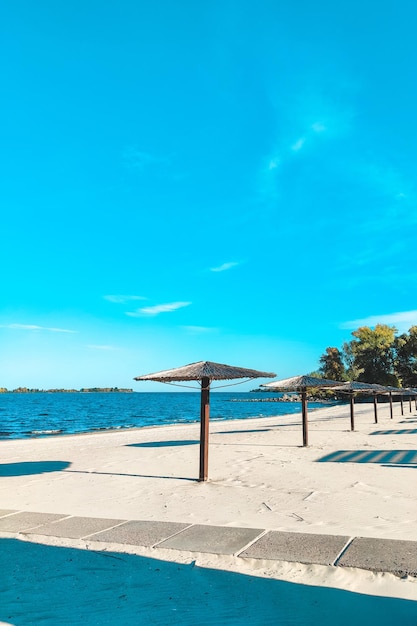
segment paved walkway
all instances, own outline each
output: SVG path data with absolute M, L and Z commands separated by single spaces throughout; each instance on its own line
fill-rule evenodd
M 269 531 L 263 529 L 196 525 L 173 522 L 141 521 L 80 517 L 65 515 L 5 510 L 0 510 L 0 533 L 7 533 L 87 540 L 91 542 L 110 542 L 114 544 L 163 548 L 185 551 L 229 555 L 244 558 L 275 560 L 312 564 L 359 568 L 376 572 L 389 572 L 399 576 L 417 576 L 417 542 L 397 540 Z

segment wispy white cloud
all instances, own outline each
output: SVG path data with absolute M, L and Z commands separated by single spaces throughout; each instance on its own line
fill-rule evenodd
M 226 271 L 233 268 L 234 267 L 238 266 L 240 264 L 237 262 L 226 262 L 221 265 L 216 267 L 210 268 L 210 271 L 215 272 L 221 272 Z
M 303 147 L 305 143 L 306 139 L 305 137 L 301 137 L 291 146 L 291 150 L 294 152 L 296 152 L 300 151 Z
M 311 125 L 311 129 L 316 133 L 321 133 L 326 131 L 327 129 L 327 128 L 323 123 L 319 122 L 316 122 Z
M 417 310 L 412 310 L 412 311 L 389 313 L 391 314 L 373 315 L 365 318 L 348 321 L 341 324 L 341 328 L 346 329 L 355 329 L 362 326 L 368 326 L 373 327 L 378 324 L 394 325 L 400 331 L 408 330 L 412 325 L 417 325 Z
M 300 125 L 303 133 L 293 144 L 287 140 L 281 140 L 276 144 L 271 152 L 262 159 L 262 164 L 258 172 L 257 189 L 257 196 L 263 203 L 272 204 L 276 204 L 279 197 L 279 182 L 281 167 L 296 157 L 296 154 L 303 150 L 307 146 L 313 146 L 319 140 L 318 135 L 327 133 L 328 128 L 322 121 L 316 121 L 308 126 L 305 122 Z
M 314 140 L 314 135 L 325 133 L 327 131 L 327 127 L 321 122 L 314 122 L 307 130 L 305 134 L 298 139 L 295 143 L 291 145 L 291 149 L 293 152 L 297 152 L 301 150 L 304 146 L 306 142 Z
M 341 89 L 345 97 L 344 81 L 332 81 L 332 89 L 328 88 L 327 81 L 323 81 L 318 75 L 313 80 L 307 79 L 301 89 L 283 102 L 281 93 L 277 93 L 275 83 L 271 88 L 270 101 L 275 103 L 274 110 L 276 118 L 275 129 L 271 128 L 269 134 L 271 140 L 270 151 L 263 154 L 258 167 L 254 184 L 254 203 L 260 204 L 267 215 L 279 205 L 284 188 L 280 175 L 284 175 L 286 166 L 294 163 L 299 156 L 310 155 L 326 141 L 334 140 L 351 130 L 353 115 L 348 98 L 341 99 L 338 93 Z
M 126 312 L 126 315 L 133 317 L 154 316 L 158 315 L 162 313 L 172 312 L 184 307 L 188 306 L 192 304 L 191 302 L 174 302 L 172 303 L 163 304 L 147 307 L 141 308 L 135 311 L 131 312 Z
M 103 298 L 113 303 L 122 304 L 133 301 L 144 300 L 148 299 L 147 298 L 142 296 L 134 295 L 104 295 Z
M 63 333 L 77 333 L 80 331 L 59 328 L 51 327 L 45 327 L 37 325 L 22 324 L 16 323 L 11 323 L 13 324 L 0 325 L 1 328 L 6 328 L 16 330 L 39 331 L 45 331 Z
M 281 162 L 281 160 L 279 157 L 275 156 L 271 156 L 267 165 L 267 170 L 271 171 L 276 169 L 280 166 Z

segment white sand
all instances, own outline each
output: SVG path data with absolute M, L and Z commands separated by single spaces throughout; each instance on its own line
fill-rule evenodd
M 211 423 L 208 483 L 197 483 L 199 424 L 30 440 L 1 441 L 0 445 L 1 465 L 12 474 L 21 469 L 25 474 L 0 478 L 0 509 L 62 513 L 72 515 L 124 519 L 171 521 L 341 535 L 417 540 L 417 498 L 413 468 L 417 468 L 417 421 L 406 402 L 404 418 L 395 404 L 393 421 L 389 419 L 389 404 L 379 404 L 379 424 L 373 424 L 373 405 L 356 405 L 356 432 L 350 432 L 349 406 L 328 408 L 310 413 L 309 448 L 302 448 L 300 415 Z M 268 562 L 155 549 L 135 548 L 132 555 L 91 552 L 91 541 L 48 540 L 55 545 L 40 545 L 12 538 L 3 532 L 1 557 L 8 566 L 4 570 L 7 610 L 0 609 L 0 620 L 12 624 L 169 624 L 352 624 L 417 624 L 417 580 L 344 568 Z M 331 454 L 333 459 L 349 458 L 350 462 L 319 461 Z M 54 603 L 45 607 L 45 595 L 53 593 Z

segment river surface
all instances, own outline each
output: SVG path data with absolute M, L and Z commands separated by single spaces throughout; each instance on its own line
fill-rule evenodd
M 0 394 L 0 439 L 22 438 L 91 432 L 101 430 L 151 426 L 194 422 L 199 420 L 200 402 L 200 393 L 196 392 L 70 393 L 13 393 L 9 392 Z M 301 412 L 301 404 L 297 402 L 281 402 L 273 401 L 279 394 L 273 396 L 265 393 L 210 392 L 210 420 L 227 420 L 287 415 Z M 308 404 L 310 410 L 328 405 L 312 402 Z

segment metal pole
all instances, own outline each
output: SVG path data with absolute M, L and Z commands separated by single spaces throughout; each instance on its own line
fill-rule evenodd
M 390 418 L 393 419 L 393 405 L 392 396 L 392 392 L 389 392 L 390 411 Z
M 208 477 L 208 458 L 209 436 L 209 399 L 210 379 L 207 377 L 203 377 L 201 383 L 201 402 L 200 425 L 200 458 L 199 481 L 207 481 Z
M 302 402 L 302 416 L 303 438 L 303 447 L 309 446 L 308 445 L 308 429 L 307 408 L 307 404 L 306 389 L 307 388 L 303 387 L 301 392 Z
M 354 396 L 352 392 L 350 395 L 350 417 L 351 431 L 354 431 L 355 427 L 354 429 Z
M 401 410 L 401 414 L 403 417 L 404 413 L 403 397 L 404 396 L 400 395 Z
M 376 425 L 378 423 L 377 406 L 377 394 L 374 394 L 374 419 Z
M 409 411 L 411 414 L 412 410 L 411 395 L 409 395 Z

